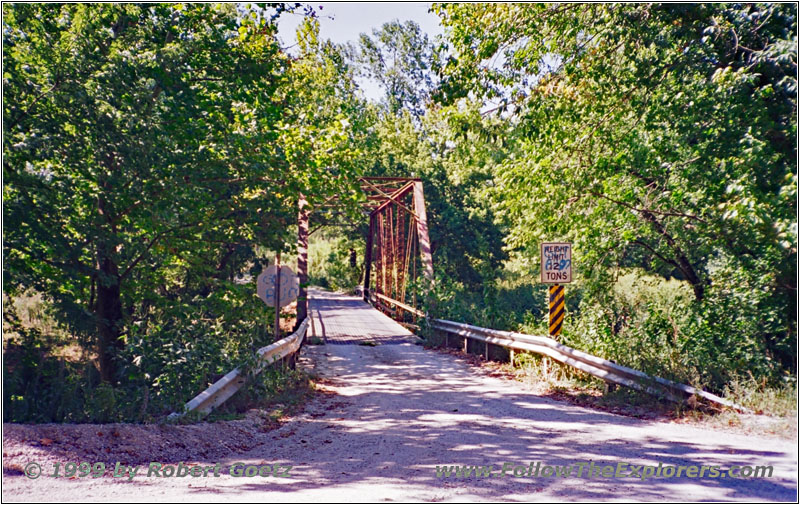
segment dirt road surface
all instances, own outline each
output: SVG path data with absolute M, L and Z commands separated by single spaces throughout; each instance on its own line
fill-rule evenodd
M 401 327 L 353 297 L 314 292 L 314 332 L 328 344 L 303 347 L 303 364 L 314 369 L 328 393 L 314 398 L 304 411 L 278 429 L 267 433 L 254 433 L 249 449 L 229 451 L 213 459 L 196 456 L 162 463 L 190 462 L 205 465 L 221 462 L 222 476 L 170 478 L 147 477 L 144 464 L 132 480 L 111 477 L 70 479 L 42 476 L 34 481 L 16 472 L 3 472 L 3 501 L 65 501 L 288 502 L 491 501 L 797 501 L 798 450 L 796 442 L 774 437 L 756 437 L 669 423 L 640 420 L 592 410 L 535 396 L 518 383 L 481 374 L 453 357 L 424 349 Z M 621 471 L 628 475 L 632 467 L 717 466 L 722 473 L 736 466 L 772 466 L 772 478 L 710 477 L 707 469 L 702 477 L 604 477 L 591 468 L 629 464 Z M 44 457 L 45 472 L 52 471 L 52 462 L 70 460 L 64 451 L 53 460 L 52 446 L 25 450 L 18 438 L 24 427 L 4 426 L 4 468 L 10 459 L 23 466 L 25 457 Z M 224 468 L 237 462 L 259 466 L 292 465 L 287 477 L 231 477 Z M 457 465 L 491 466 L 491 477 L 437 475 L 437 469 Z M 540 474 L 545 467 L 568 466 L 573 470 L 569 477 L 526 475 L 538 465 Z M 524 476 L 513 478 L 514 467 L 519 465 Z M 377 346 L 357 345 L 366 338 Z

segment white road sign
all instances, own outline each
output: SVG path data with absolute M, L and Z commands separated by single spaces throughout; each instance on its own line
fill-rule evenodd
M 279 301 L 281 307 L 288 305 L 298 297 L 299 291 L 299 279 L 289 266 L 283 265 L 280 271 L 280 278 Z M 257 279 L 257 295 L 269 306 L 275 306 L 275 283 L 278 270 L 275 265 L 271 265 L 259 275 Z
M 571 243 L 541 243 L 541 282 L 545 283 L 556 284 L 568 283 L 572 282 L 571 255 Z

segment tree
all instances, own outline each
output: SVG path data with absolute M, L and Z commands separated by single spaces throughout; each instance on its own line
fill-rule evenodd
M 577 263 L 584 278 L 605 287 L 618 267 L 635 265 L 688 281 L 704 317 L 704 338 L 685 342 L 685 347 L 709 345 L 705 353 L 728 354 L 730 368 L 772 367 L 771 359 L 793 369 L 796 341 L 796 96 L 796 6 L 734 4 L 716 5 L 453 4 L 435 7 L 443 18 L 453 53 L 443 76 L 442 96 L 451 100 L 469 95 L 501 98 L 515 154 L 497 169 L 498 194 L 514 224 L 510 242 L 535 252 L 541 240 L 560 238 L 575 242 Z M 721 312 L 722 307 L 739 306 L 740 314 Z
M 283 197 L 270 189 L 287 183 L 278 179 L 286 165 L 276 148 L 274 127 L 282 111 L 275 97 L 285 65 L 274 36 L 274 24 L 237 15 L 232 5 L 104 5 L 10 4 L 4 6 L 4 83 L 3 140 L 5 292 L 29 286 L 50 296 L 58 308 L 61 321 L 96 344 L 101 377 L 110 382 L 117 380 L 115 357 L 122 348 L 132 313 L 162 285 L 169 266 L 182 263 L 193 266 L 209 260 L 231 244 L 280 237 L 281 219 L 251 219 L 282 208 Z
M 426 103 L 436 82 L 434 70 L 438 61 L 438 52 L 427 36 L 414 21 L 400 22 L 396 20 L 385 24 L 379 29 L 374 29 L 372 36 L 362 33 L 359 40 L 359 47 L 350 49 L 355 61 L 361 66 L 363 75 L 376 81 L 384 88 L 386 105 L 392 114 L 396 114 L 405 107 L 418 121 L 424 114 Z
M 358 179 L 364 168 L 364 150 L 368 139 L 367 130 L 371 117 L 363 100 L 358 98 L 352 70 L 345 60 L 344 49 L 328 41 L 319 40 L 319 22 L 308 18 L 298 29 L 299 56 L 292 61 L 287 71 L 283 115 L 279 128 L 279 141 L 297 185 L 294 189 L 305 194 L 309 204 L 314 207 L 335 196 L 346 211 L 355 216 L 358 212 L 359 184 Z

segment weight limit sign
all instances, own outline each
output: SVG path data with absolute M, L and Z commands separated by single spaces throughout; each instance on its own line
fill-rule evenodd
M 571 243 L 541 243 L 541 282 L 553 285 L 549 286 L 549 334 L 554 337 L 560 335 L 565 314 L 565 287 L 560 284 L 572 282 Z

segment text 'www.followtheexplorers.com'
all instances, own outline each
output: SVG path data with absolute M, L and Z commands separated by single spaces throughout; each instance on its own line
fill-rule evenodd
M 558 465 L 549 465 L 538 462 L 526 464 L 505 462 L 500 465 L 437 465 L 435 472 L 438 478 L 501 478 L 505 477 L 520 478 L 572 478 L 595 479 L 618 479 L 631 478 L 643 480 L 651 479 L 692 478 L 700 479 L 707 478 L 715 479 L 730 478 L 772 478 L 773 466 L 732 465 L 728 468 L 723 468 L 719 465 L 665 465 L 661 463 L 654 465 L 635 464 L 623 462 L 613 464 L 602 464 L 592 461 Z

